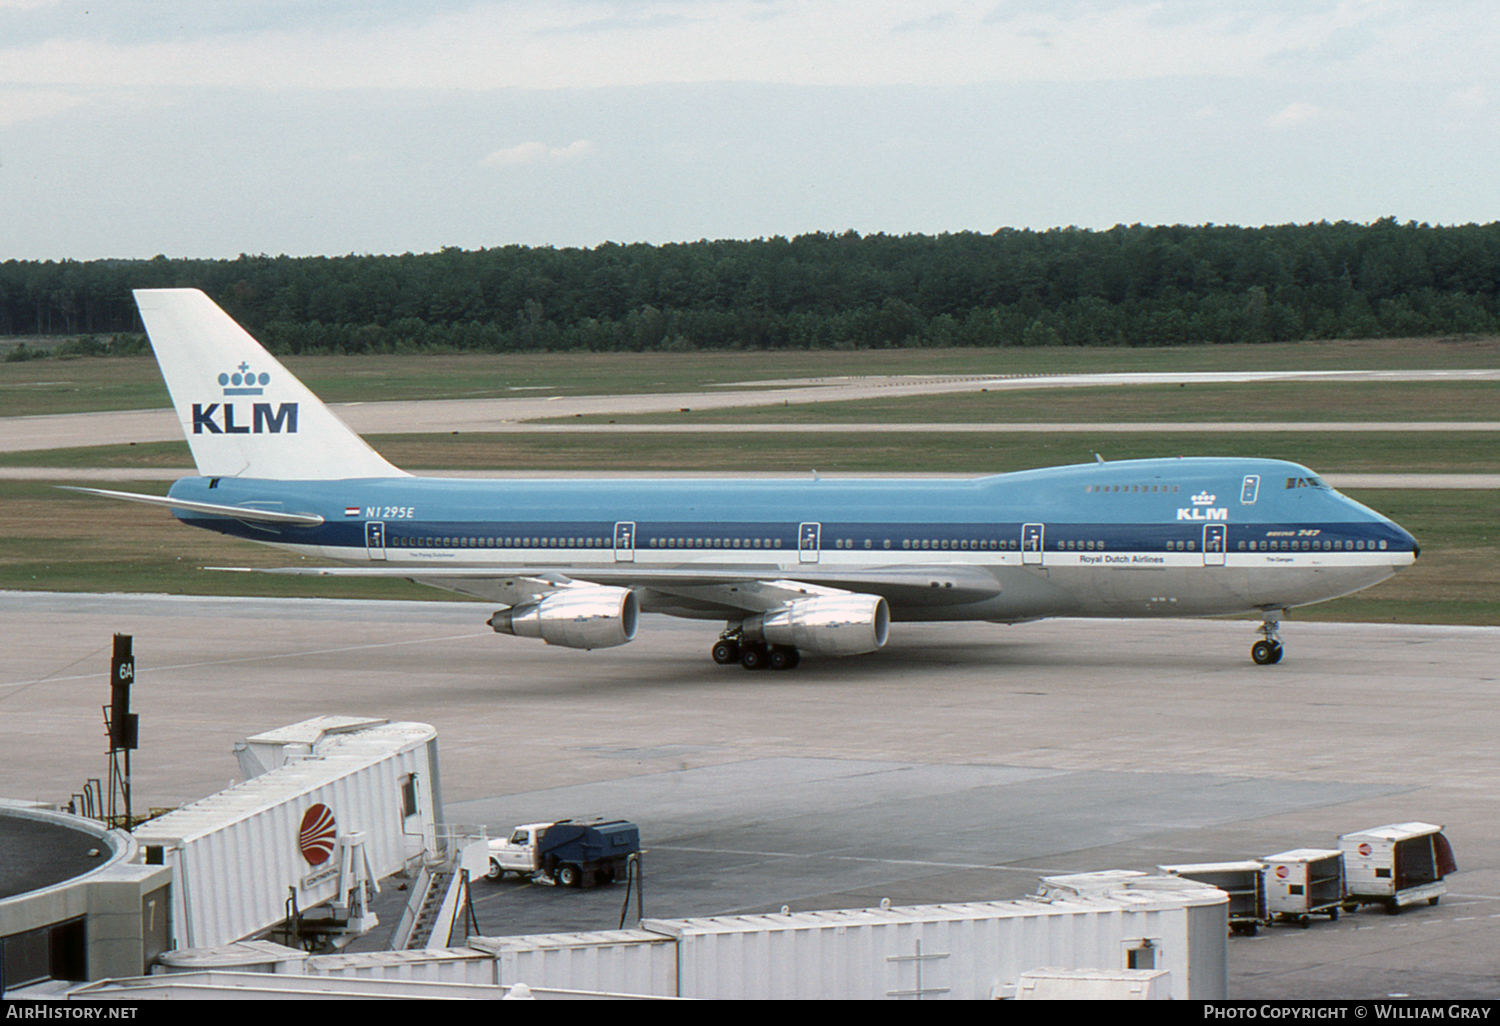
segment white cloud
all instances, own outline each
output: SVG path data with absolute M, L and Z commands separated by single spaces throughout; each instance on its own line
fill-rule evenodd
M 1328 115 L 1324 109 L 1312 104 L 1298 101 L 1288 104 L 1268 119 L 1267 124 L 1274 129 L 1291 129 L 1324 119 Z
M 0 127 L 12 125 L 31 120 L 51 118 L 87 102 L 85 97 L 64 91 L 23 89 L 19 90 L 0 89 Z
M 586 140 L 578 140 L 564 147 L 549 147 L 540 141 L 530 141 L 490 153 L 479 161 L 482 166 L 497 167 L 513 167 L 536 163 L 543 160 L 567 160 L 582 157 L 592 152 L 594 148 L 592 143 Z
M 1483 84 L 1476 84 L 1452 93 L 1449 98 L 1449 104 L 1454 110 L 1468 114 L 1483 112 L 1489 105 L 1489 91 Z
M 546 157 L 547 149 L 544 143 L 532 141 L 490 153 L 480 161 L 481 165 L 499 167 L 518 166 L 535 162 Z
M 593 151 L 593 144 L 586 140 L 578 140 L 568 145 L 551 151 L 549 155 L 562 159 L 571 159 L 586 156 Z

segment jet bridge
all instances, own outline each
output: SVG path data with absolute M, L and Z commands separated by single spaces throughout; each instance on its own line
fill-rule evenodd
M 295 922 L 287 936 L 304 947 L 336 948 L 378 922 L 366 905 L 370 889 L 437 845 L 441 811 L 435 729 L 427 724 L 352 717 L 321 717 L 248 738 L 235 746 L 246 781 L 141 825 L 133 834 L 146 862 L 171 866 L 175 880 L 172 948 L 212 948 L 250 937 L 289 919 Z

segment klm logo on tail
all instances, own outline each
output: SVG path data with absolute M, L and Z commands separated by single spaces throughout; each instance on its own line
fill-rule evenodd
M 227 401 L 222 403 L 192 404 L 192 434 L 231 434 L 296 433 L 298 429 L 298 403 L 278 403 L 273 411 L 272 403 L 252 403 L 250 423 L 236 423 L 235 404 Z M 242 362 L 234 373 L 222 373 L 217 376 L 225 396 L 262 395 L 270 380 L 269 373 L 252 373 L 248 363 Z M 222 408 L 221 420 L 214 420 Z
M 265 385 L 269 385 L 270 377 L 269 373 L 250 373 L 250 364 L 242 361 L 234 374 L 220 373 L 218 377 L 219 385 L 224 386 L 223 394 L 227 396 L 238 395 L 263 395 Z

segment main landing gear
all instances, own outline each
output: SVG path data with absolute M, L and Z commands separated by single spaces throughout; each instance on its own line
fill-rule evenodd
M 1282 658 L 1284 649 L 1279 636 L 1280 615 L 1287 611 L 1283 609 L 1275 613 L 1267 610 L 1263 615 L 1263 622 L 1259 630 L 1264 639 L 1254 643 L 1251 650 L 1252 660 L 1259 665 L 1268 665 L 1278 663 Z
M 778 670 L 790 670 L 800 663 L 800 653 L 795 647 L 782 645 L 769 645 L 763 641 L 746 641 L 738 628 L 724 632 L 711 650 L 713 660 L 720 665 L 729 665 L 737 662 L 747 670 L 773 669 Z

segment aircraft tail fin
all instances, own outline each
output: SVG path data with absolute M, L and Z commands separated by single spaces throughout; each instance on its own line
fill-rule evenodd
M 367 444 L 211 299 L 198 289 L 152 289 L 133 292 L 145 327 L 200 474 L 207 477 L 239 477 L 294 480 L 311 480 L 406 476 Z

